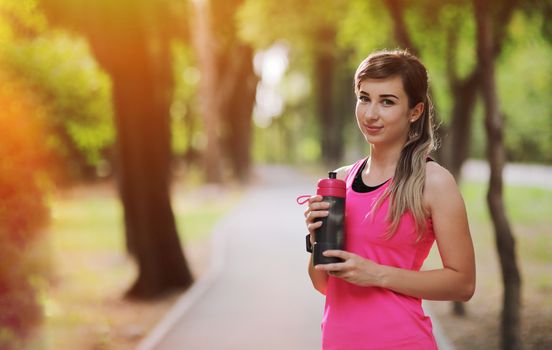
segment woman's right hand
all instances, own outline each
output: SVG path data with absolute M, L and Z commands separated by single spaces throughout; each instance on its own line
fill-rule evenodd
M 322 224 L 322 220 L 316 221 L 314 220 L 328 216 L 328 211 L 330 204 L 327 202 L 323 202 L 323 197 L 320 195 L 314 195 L 309 198 L 308 203 L 308 207 L 304 214 L 307 227 L 310 234 L 311 243 L 314 243 L 314 234 L 315 230 L 319 228 Z

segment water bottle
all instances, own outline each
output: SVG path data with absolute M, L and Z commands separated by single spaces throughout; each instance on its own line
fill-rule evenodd
M 314 220 L 317 221 L 323 221 L 322 226 L 315 230 L 313 248 L 313 265 L 342 262 L 341 258 L 333 257 L 326 257 L 321 254 L 327 250 L 344 250 L 344 238 L 345 234 L 344 229 L 346 186 L 345 181 L 337 179 L 335 172 L 329 172 L 329 178 L 325 179 L 320 179 L 318 182 L 317 194 L 323 196 L 323 201 L 330 204 L 328 216 Z

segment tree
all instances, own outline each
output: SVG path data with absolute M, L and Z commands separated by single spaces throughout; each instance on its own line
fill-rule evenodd
M 192 21 L 192 35 L 201 74 L 199 93 L 199 108 L 204 120 L 206 140 L 206 148 L 203 157 L 206 181 L 210 183 L 220 183 L 222 179 L 221 149 L 219 139 L 219 129 L 222 118 L 220 107 L 220 98 L 212 98 L 213 94 L 220 94 L 217 88 L 218 78 L 216 70 L 216 60 L 213 53 L 215 44 L 213 30 L 211 22 L 209 1 L 193 1 L 195 21 Z
M 340 162 L 344 152 L 344 143 L 343 130 L 347 119 L 342 113 L 342 101 L 349 100 L 352 95 L 352 71 L 339 69 L 339 63 L 344 62 L 348 64 L 350 50 L 340 45 L 337 35 L 342 13 L 346 12 L 348 6 L 345 2 L 327 1 L 308 2 L 304 3 L 291 0 L 278 1 L 270 0 L 251 0 L 245 2 L 240 14 L 241 36 L 259 49 L 265 49 L 278 41 L 285 41 L 291 48 L 292 56 L 300 58 L 300 63 L 310 76 L 312 88 L 312 100 L 316 120 L 311 124 L 320 128 L 313 128 L 318 134 L 317 138 L 321 151 L 322 160 L 327 166 L 334 167 Z
M 168 46 L 170 34 L 177 32 L 171 17 L 174 4 L 171 0 L 157 2 L 145 1 L 100 1 L 92 2 L 84 1 L 44 0 L 43 4 L 53 22 L 76 29 L 87 37 L 98 61 L 111 76 L 113 83 L 113 100 L 115 108 L 117 139 L 117 157 L 116 170 L 120 195 L 123 202 L 126 239 L 129 251 L 136 259 L 138 267 L 138 277 L 127 293 L 130 297 L 151 298 L 169 289 L 188 287 L 192 282 L 192 277 L 179 241 L 169 195 L 170 167 L 171 154 L 170 150 L 169 111 L 171 79 L 171 68 Z
M 477 26 L 477 54 L 479 62 L 481 75 L 481 90 L 485 111 L 485 122 L 487 138 L 487 156 L 490 166 L 490 176 L 487 200 L 494 227 L 497 246 L 502 273 L 504 288 L 502 319 L 502 333 L 501 344 L 503 349 L 522 349 L 520 324 L 521 280 L 515 252 L 515 240 L 505 211 L 503 199 L 503 184 L 502 173 L 505 162 L 505 151 L 503 143 L 503 118 L 501 114 L 497 94 L 495 72 L 495 53 L 496 43 L 495 38 L 497 26 L 504 26 L 498 14 L 502 13 L 490 3 L 483 0 L 474 0 L 474 10 Z M 513 6 L 516 1 L 510 1 L 508 5 Z
M 453 115 L 451 128 L 452 132 L 451 139 L 457 141 L 456 149 L 467 153 L 467 142 L 466 134 L 469 136 L 471 116 L 475 99 L 475 92 L 472 96 L 460 95 L 452 94 L 459 97 L 455 99 L 455 107 L 453 110 Z M 420 50 L 413 40 L 408 29 L 404 15 L 405 6 L 403 2 L 399 0 L 385 0 L 384 2 L 393 21 L 393 31 L 395 39 L 401 48 L 408 50 L 416 56 L 420 57 Z M 447 70 L 449 82 L 452 91 L 463 92 L 466 84 L 462 84 L 457 77 L 453 66 L 454 58 L 453 50 L 455 41 L 450 39 L 447 47 Z M 457 315 L 464 315 L 466 311 L 462 302 L 453 302 L 453 312 Z M 459 154 L 455 154 L 445 161 L 448 163 L 453 163 L 459 167 L 466 158 L 460 159 Z M 459 176 L 459 169 L 450 169 L 457 180 Z M 471 97 L 471 99 L 460 101 L 460 98 Z M 451 146 L 450 153 L 455 152 Z M 451 39 L 456 39 L 452 34 Z M 420 10 L 424 11 L 423 6 Z
M 194 45 L 200 66 L 201 76 L 199 100 L 206 127 L 207 147 L 205 155 L 206 175 L 208 182 L 222 182 L 222 165 L 223 155 L 228 160 L 233 176 L 243 182 L 248 179 L 251 165 L 252 114 L 258 80 L 253 69 L 253 48 L 238 37 L 236 22 L 236 14 L 243 1 L 206 1 L 194 2 L 195 22 L 192 26 Z

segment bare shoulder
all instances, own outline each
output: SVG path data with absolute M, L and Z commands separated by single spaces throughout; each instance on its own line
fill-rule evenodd
M 429 200 L 437 198 L 451 198 L 459 196 L 460 194 L 456 181 L 450 172 L 436 162 L 428 162 L 426 165 L 426 176 L 424 193 Z
M 335 170 L 333 170 L 337 173 L 336 177 L 339 179 L 343 180 L 346 178 L 347 174 L 353 166 L 352 164 L 350 165 L 343 166 Z

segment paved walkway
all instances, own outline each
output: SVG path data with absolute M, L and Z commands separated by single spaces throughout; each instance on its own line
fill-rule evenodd
M 231 350 L 316 350 L 321 348 L 320 337 L 320 325 L 323 309 L 324 298 L 312 288 L 306 270 L 307 254 L 304 250 L 305 227 L 302 208 L 294 202 L 297 195 L 315 192 L 316 179 L 300 177 L 285 167 L 262 167 L 260 177 L 264 181 L 251 188 L 238 208 L 219 223 L 214 232 L 214 262 L 210 273 L 192 287 L 162 321 L 139 346 L 138 350 L 216 350 L 220 349 Z M 450 349 L 437 324 L 435 330 L 440 349 Z
M 505 166 L 503 173 L 504 182 L 509 185 L 538 187 L 548 189 L 552 189 L 552 167 L 547 165 L 527 164 L 520 164 L 510 163 Z M 486 161 L 476 160 L 467 160 L 462 169 L 462 176 L 464 178 L 476 181 L 487 182 L 489 178 L 490 171 Z
M 142 350 L 171 350 L 175 349 L 198 350 L 216 350 L 220 349 L 237 350 L 259 349 L 268 350 L 299 350 L 320 349 L 320 322 L 322 315 L 324 299 L 311 286 L 307 273 L 307 254 L 304 250 L 305 227 L 302 214 L 304 209 L 295 203 L 296 195 L 313 192 L 313 179 L 297 178 L 287 168 L 269 167 L 259 177 L 264 181 L 250 189 L 239 207 L 218 225 L 214 233 L 216 259 L 211 273 L 196 285 L 196 289 L 186 294 L 158 328 L 138 348 Z

